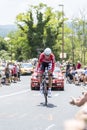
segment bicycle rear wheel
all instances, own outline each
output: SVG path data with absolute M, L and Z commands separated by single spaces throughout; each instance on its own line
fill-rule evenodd
M 47 98 L 48 92 L 46 83 L 44 83 L 43 90 L 45 101 L 45 102 L 46 107 L 48 102 Z

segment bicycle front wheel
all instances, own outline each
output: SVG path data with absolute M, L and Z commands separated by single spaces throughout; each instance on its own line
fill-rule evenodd
M 45 82 L 43 89 L 44 96 L 45 100 L 45 104 L 47 107 L 47 94 L 48 96 L 47 86 Z

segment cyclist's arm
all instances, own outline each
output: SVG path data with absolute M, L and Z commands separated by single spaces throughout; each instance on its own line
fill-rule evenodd
M 37 71 L 39 69 L 42 62 L 43 57 L 42 52 L 39 57 L 38 63 L 37 66 Z
M 55 56 L 53 54 L 52 59 L 52 73 L 54 71 L 55 65 Z

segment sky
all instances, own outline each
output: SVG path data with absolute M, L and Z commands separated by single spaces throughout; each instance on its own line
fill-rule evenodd
M 43 3 L 48 5 L 48 6 L 52 7 L 57 10 L 63 10 L 61 9 L 63 8 L 58 5 L 60 4 L 64 5 L 64 12 L 65 16 L 69 18 L 70 19 L 72 19 L 74 17 L 78 17 L 80 13 L 80 10 L 82 13 L 83 11 L 85 15 L 87 12 L 87 0 L 0 0 L 0 25 L 14 24 L 15 22 L 16 17 L 19 13 L 26 12 L 30 5 L 38 5 L 39 3 Z

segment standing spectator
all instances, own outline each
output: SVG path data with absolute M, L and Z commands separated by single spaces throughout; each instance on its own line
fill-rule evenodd
M 61 64 L 58 60 L 56 63 L 56 67 L 60 68 L 61 66 Z
M 70 70 L 70 63 L 71 62 L 67 61 L 66 66 L 66 77 L 67 77 Z
M 76 69 L 80 69 L 82 65 L 81 65 L 80 61 L 78 61 L 76 67 Z
M 74 71 L 75 69 L 76 71 L 76 65 L 73 63 L 72 67 Z
M 16 80 L 20 81 L 20 75 L 21 71 L 20 68 L 20 64 L 17 64 L 17 75 L 18 79 Z
M 14 78 L 14 82 L 15 84 L 18 79 L 17 74 L 18 73 L 17 70 L 17 66 L 18 65 L 14 64 L 13 71 Z
M 10 72 L 9 65 L 8 63 L 5 69 L 5 74 L 6 78 L 5 83 L 7 85 L 9 85 L 10 81 Z

